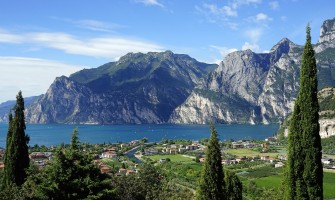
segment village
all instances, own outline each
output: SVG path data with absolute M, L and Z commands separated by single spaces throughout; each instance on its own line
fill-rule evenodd
M 95 145 L 81 144 L 82 151 L 88 151 L 94 157 L 94 162 L 101 172 L 117 176 L 129 175 L 139 172 L 139 163 L 151 161 L 156 164 L 172 161 L 182 162 L 184 160 L 200 164 L 205 161 L 206 140 L 197 141 L 183 140 L 163 140 L 160 142 L 148 142 L 146 138 L 139 140 L 135 140 L 125 143 L 93 144 Z M 263 140 L 257 140 L 221 141 L 222 165 L 227 166 L 234 169 L 234 165 L 243 164 L 249 164 L 254 162 L 271 164 L 275 168 L 280 168 L 284 166 L 287 159 L 286 153 L 286 149 L 278 142 L 276 137 L 270 137 Z M 49 162 L 53 160 L 53 154 L 55 147 L 48 147 L 39 148 L 35 146 L 30 148 L 30 153 L 29 157 L 37 166 L 42 167 L 47 166 Z M 333 157 L 323 156 L 321 160 L 325 169 L 331 170 L 335 170 L 335 163 Z M 4 168 L 3 157 L 5 150 L 1 148 L 0 153 L 0 170 Z M 35 151 L 40 149 L 45 151 Z

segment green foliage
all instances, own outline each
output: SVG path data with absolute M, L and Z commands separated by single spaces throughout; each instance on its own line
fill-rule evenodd
M 5 167 L 4 172 L 3 183 L 2 187 L 12 187 L 13 185 L 20 186 L 24 183 L 27 176 L 26 171 L 29 166 L 29 160 L 28 147 L 29 137 L 25 133 L 26 125 L 25 127 L 24 102 L 21 91 L 20 90 L 16 98 L 16 104 L 14 108 L 14 118 L 10 112 L 9 117 L 9 124 L 6 142 L 6 151 L 4 157 L 4 161 Z
M 321 140 L 322 144 L 323 153 L 328 154 L 333 154 L 334 156 L 335 152 L 335 136 L 332 136 L 328 138 L 324 138 Z
M 224 189 L 225 188 L 224 183 L 224 177 L 223 170 L 221 162 L 221 153 L 219 144 L 218 139 L 218 135 L 213 124 L 210 125 L 211 132 L 211 136 L 207 147 L 205 161 L 202 173 L 197 191 L 197 200 L 209 199 L 216 200 L 226 199 Z
M 97 167 L 93 164 L 91 156 L 79 150 L 78 131 L 74 130 L 72 137 L 71 143 L 69 148 L 65 148 L 62 146 L 57 149 L 54 156 L 54 161 L 39 173 L 35 175 L 30 176 L 24 185 L 24 189 L 27 190 L 30 195 L 26 199 L 103 199 L 107 199 L 112 193 L 109 181 L 107 175 L 101 174 Z
M 135 199 L 139 200 L 150 199 L 156 199 L 162 191 L 163 181 L 164 181 L 164 177 L 161 171 L 156 169 L 153 165 L 147 164 L 146 163 L 142 165 L 138 175 L 116 177 L 113 183 L 113 187 L 115 187 L 116 191 L 115 195 L 116 199 Z
M 306 30 L 307 34 L 306 41 L 302 58 L 302 63 L 300 77 L 300 87 L 290 124 L 289 128 L 288 145 L 288 152 L 287 171 L 285 175 L 285 185 L 286 183 L 285 196 L 286 199 L 323 199 L 322 173 L 321 154 L 321 141 L 319 133 L 320 126 L 318 122 L 319 116 L 318 112 L 319 108 L 317 96 L 317 70 L 313 47 L 311 43 L 310 30 L 309 25 Z
M 225 170 L 224 179 L 226 189 L 226 196 L 228 200 L 242 200 L 242 196 L 243 188 L 242 183 L 239 179 L 237 175 L 233 172 L 228 170 Z

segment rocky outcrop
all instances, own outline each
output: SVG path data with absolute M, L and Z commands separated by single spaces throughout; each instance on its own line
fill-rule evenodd
M 318 99 L 320 108 L 319 115 L 320 134 L 321 138 L 324 138 L 329 137 L 335 135 L 335 88 L 331 87 L 330 88 L 328 87 L 329 88 L 324 88 L 318 92 Z M 289 132 L 288 129 L 290 118 L 291 114 L 281 125 L 279 130 L 277 134 L 279 135 L 283 134 L 286 138 L 287 137 Z
M 142 54 L 143 53 L 130 53 L 121 58 L 118 62 L 108 63 L 98 68 L 82 70 L 68 77 L 64 77 L 57 78 L 44 95 L 27 110 L 27 121 L 30 123 L 62 123 L 79 124 L 83 123 L 94 124 L 121 124 L 128 123 L 132 124 L 149 123 L 165 123 L 174 109 L 183 102 L 189 95 L 201 77 L 205 75 L 208 69 L 216 66 L 198 62 L 194 59 L 186 55 L 173 54 L 170 50 L 166 52 Z
M 335 118 L 331 119 L 321 119 L 319 120 L 320 128 L 320 134 L 321 138 L 326 138 L 332 136 L 334 136 L 335 134 Z
M 292 42 L 288 39 L 284 38 L 273 47 L 269 53 L 256 54 L 249 50 L 234 52 L 226 56 L 217 69 L 216 69 L 203 79 L 187 100 L 174 111 L 170 119 L 170 123 L 193 123 L 213 121 L 228 123 L 270 123 L 283 121 L 288 114 L 292 111 L 294 103 L 299 87 L 299 75 L 303 46 L 297 45 Z M 318 69 L 318 73 L 319 89 L 330 86 L 335 86 L 335 61 L 334 57 L 335 53 L 334 44 L 334 23 L 335 19 L 325 21 L 321 29 L 321 33 L 319 41 L 315 46 Z M 197 114 L 197 118 L 190 115 L 195 112 L 202 114 Z M 207 99 L 206 106 L 203 106 L 204 99 Z
M 320 37 L 317 44 L 315 49 L 316 53 L 322 52 L 323 51 L 328 48 L 335 48 L 335 18 L 333 19 L 325 20 L 321 28 L 320 33 Z

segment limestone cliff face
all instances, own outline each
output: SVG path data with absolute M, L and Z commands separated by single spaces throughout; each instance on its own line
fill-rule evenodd
M 326 87 L 328 88 L 324 88 L 318 92 L 318 98 L 320 109 L 319 114 L 320 134 L 321 138 L 324 138 L 329 137 L 335 135 L 335 88 L 333 87 Z M 287 118 L 281 125 L 280 130 L 279 128 L 278 134 L 284 134 L 285 137 L 289 136 L 288 135 L 289 118 Z
M 121 58 L 118 62 L 109 63 L 97 68 L 79 71 L 69 77 L 63 77 L 57 78 L 44 95 L 27 110 L 27 122 L 32 123 L 63 123 L 78 124 L 82 123 L 97 124 L 118 124 L 163 123 L 167 122 L 172 111 L 188 97 L 197 82 L 206 74 L 208 69 L 216 66 L 198 62 L 194 59 L 186 55 L 174 54 L 168 50 L 167 52 L 142 54 L 143 53 L 130 53 Z
M 273 47 L 269 53 L 256 54 L 249 50 L 234 52 L 226 56 L 217 69 L 216 69 L 203 79 L 185 102 L 174 110 L 170 118 L 170 122 L 175 123 L 193 123 L 213 121 L 228 123 L 270 123 L 282 121 L 292 111 L 294 103 L 299 87 L 299 74 L 303 47 L 295 44 L 286 38 L 284 38 Z M 319 89 L 330 86 L 335 86 L 335 47 L 334 49 L 335 40 L 334 23 L 335 19 L 325 21 L 321 28 L 321 33 L 319 41 L 315 46 L 318 71 Z M 198 113 L 195 119 L 190 113 Z M 206 99 L 206 106 L 203 106 L 204 99 Z
M 317 44 L 315 49 L 316 53 L 318 53 L 323 51 L 328 48 L 335 48 L 335 18 L 333 19 L 325 20 L 320 30 L 320 37 Z

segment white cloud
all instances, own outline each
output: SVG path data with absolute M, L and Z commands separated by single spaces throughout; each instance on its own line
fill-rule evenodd
M 273 2 L 269 2 L 269 5 L 272 10 L 277 10 L 279 7 L 279 2 L 277 1 L 271 1 Z
M 204 4 L 201 6 L 195 6 L 196 10 L 202 15 L 206 18 L 207 22 L 216 24 L 220 25 L 224 25 L 229 27 L 234 30 L 236 30 L 238 26 L 239 25 L 235 23 L 230 20 L 231 17 L 236 17 L 238 14 L 236 10 L 229 6 L 224 6 L 220 7 L 215 4 Z
M 246 19 L 249 21 L 250 21 L 264 25 L 266 25 L 266 23 L 273 20 L 272 18 L 267 15 L 263 13 L 258 13 L 257 15 L 249 17 L 249 18 Z
M 260 52 L 260 48 L 258 44 L 254 43 L 250 44 L 252 43 L 247 42 L 246 41 L 242 47 L 242 50 L 246 50 L 249 49 L 253 51 L 254 52 Z
M 258 42 L 263 33 L 263 30 L 260 28 L 255 28 L 253 29 L 249 29 L 245 31 L 245 33 L 246 37 L 247 37 L 252 41 L 254 42 L 252 43 Z
M 162 46 L 149 42 L 138 39 L 125 38 L 112 36 L 106 37 L 99 37 L 88 39 L 77 38 L 73 35 L 68 34 L 59 32 L 36 32 L 34 33 L 24 33 L 19 35 L 15 34 L 6 34 L 6 37 L 0 37 L 0 43 L 11 43 L 15 42 L 25 43 L 29 43 L 33 45 L 33 47 L 38 47 L 51 48 L 60 50 L 70 54 L 98 57 L 111 59 L 117 57 L 119 57 L 127 53 L 132 52 L 141 52 L 145 53 L 151 51 L 163 51 L 164 49 Z
M 16 94 L 20 89 L 25 97 L 39 95 L 46 92 L 51 83 L 54 81 L 55 77 L 65 75 L 67 76 L 75 72 L 84 68 L 84 67 L 75 66 L 67 64 L 60 62 L 41 59 L 34 58 L 20 57 L 0 57 L 0 67 L 1 71 L 0 76 L 0 95 L 0 102 L 2 102 L 15 99 Z
M 210 45 L 211 48 L 218 50 L 223 57 L 224 57 L 230 53 L 237 51 L 239 50 L 235 48 L 221 47 L 223 46 Z
M 0 43 L 21 43 L 23 40 L 23 38 L 19 35 L 12 34 L 4 32 L 0 32 Z
M 136 2 L 142 3 L 146 5 L 153 6 L 158 6 L 164 8 L 165 6 L 157 0 L 136 0 Z
M 230 7 L 229 6 L 225 6 L 221 7 L 221 8 L 214 4 L 204 4 L 203 7 L 204 8 L 209 12 L 214 15 L 218 16 L 219 17 L 236 16 L 237 16 L 237 14 L 236 10 L 234 10 Z
M 257 22 L 270 21 L 273 19 L 269 17 L 265 14 L 263 13 L 259 13 L 255 16 L 257 17 L 255 18 Z
M 258 4 L 259 4 L 263 1 L 261 0 L 233 0 L 232 2 L 232 6 L 235 10 L 236 9 L 241 6 L 243 5 Z
M 92 19 L 75 20 L 70 18 L 65 18 L 52 16 L 51 19 L 63 21 L 74 25 L 77 27 L 86 29 L 94 31 L 107 32 L 114 32 L 116 29 L 123 28 L 125 27 L 122 25 L 108 22 L 100 21 Z
M 222 6 L 218 6 L 218 4 L 211 4 L 203 3 L 203 5 L 199 6 L 195 6 L 196 10 L 201 14 L 206 17 L 207 21 L 211 23 L 216 23 L 220 25 L 224 25 L 229 27 L 234 30 L 237 30 L 238 26 L 237 22 L 232 22 L 233 18 L 238 16 L 238 11 L 242 6 L 247 5 L 247 6 L 251 5 L 256 6 L 262 2 L 262 0 L 231 0 L 226 2 L 226 4 Z M 260 17 L 265 17 L 263 16 L 257 16 Z

